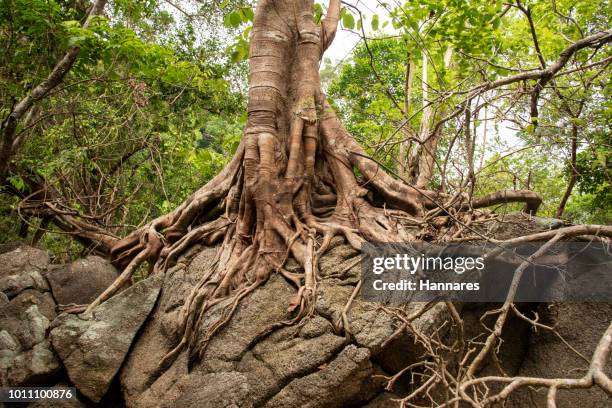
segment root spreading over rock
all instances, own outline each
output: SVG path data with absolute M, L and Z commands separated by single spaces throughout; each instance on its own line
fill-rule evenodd
M 500 192 L 487 197 L 469 201 L 462 195 L 449 196 L 417 188 L 391 176 L 374 160 L 370 158 L 343 126 L 321 90 L 318 65 L 323 53 L 334 38 L 340 13 L 340 2 L 332 0 L 320 26 L 313 21 L 313 1 L 285 1 L 263 0 L 258 3 L 251 35 L 248 120 L 242 141 L 234 157 L 224 170 L 172 212 L 156 219 L 113 245 L 111 252 L 115 264 L 123 268 L 121 276 L 97 299 L 88 306 L 89 312 L 127 283 L 135 270 L 146 261 L 152 272 L 164 271 L 175 263 L 178 257 L 196 244 L 222 244 L 214 264 L 201 278 L 200 282 L 189 296 L 180 316 L 182 337 L 175 349 L 160 364 L 166 366 L 188 345 L 193 355 L 201 353 L 213 334 L 229 320 L 240 301 L 269 278 L 272 273 L 280 273 L 297 287 L 297 295 L 289 306 L 295 313 L 294 322 L 312 312 L 318 280 L 317 263 L 334 236 L 341 235 L 357 250 L 364 241 L 407 241 L 425 237 L 432 232 L 455 238 L 470 231 L 470 222 L 488 215 L 472 211 L 477 208 L 505 202 L 526 202 L 528 211 L 535 212 L 541 200 L 537 194 L 525 191 Z M 230 298 L 225 312 L 203 338 L 194 338 L 204 315 L 214 306 Z M 303 267 L 303 274 L 290 273 L 283 267 L 290 256 Z

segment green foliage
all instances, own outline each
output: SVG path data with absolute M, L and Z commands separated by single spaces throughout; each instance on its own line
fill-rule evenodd
M 225 15 L 223 22 L 226 27 L 236 30 L 243 26 L 245 27 L 243 31 L 238 33 L 234 38 L 233 42 L 226 50 L 230 55 L 231 62 L 237 63 L 246 60 L 249 55 L 249 35 L 251 30 L 254 17 L 254 11 L 252 7 L 245 6 L 241 6 Z
M 315 3 L 314 8 L 314 19 L 316 23 L 320 23 L 323 13 L 323 8 L 321 4 L 317 3 Z
M 343 27 L 344 27 L 351 30 L 355 28 L 355 19 L 352 14 L 344 9 L 343 8 L 341 15 L 341 19 Z
M 578 174 L 577 181 L 577 194 L 572 195 L 572 200 L 568 203 L 567 213 L 572 218 L 587 223 L 593 223 L 608 224 L 612 223 L 612 150 L 604 144 L 593 150 L 589 149 L 579 152 L 577 156 L 576 170 Z M 571 171 L 568 165 L 566 173 Z
M 482 170 L 478 177 L 476 195 L 478 196 L 493 193 L 502 189 L 532 190 L 541 194 L 544 200 L 541 207 L 538 211 L 538 215 L 546 217 L 554 217 L 560 200 L 565 190 L 566 182 L 563 177 L 564 171 L 563 164 L 556 160 L 553 152 L 544 148 L 534 148 L 508 155 L 493 154 L 485 163 Z M 510 210 L 520 210 L 523 205 L 517 204 L 510 207 Z
M 463 103 L 465 94 L 453 95 L 440 100 L 441 93 L 465 90 L 482 83 L 515 74 L 521 70 L 540 68 L 528 19 L 517 7 L 498 1 L 423 0 L 418 2 L 386 3 L 397 39 L 381 34 L 381 38 L 369 38 L 367 48 L 363 42 L 357 46 L 349 61 L 342 63 L 334 77 L 332 64 L 324 64 L 321 78 L 330 83 L 327 90 L 348 129 L 389 167 L 399 169 L 399 143 L 418 134 L 424 106 L 421 93 L 422 61 L 424 53 L 428 61 L 428 91 L 437 115 L 443 115 Z M 610 193 L 610 133 L 609 72 L 600 65 L 589 69 L 562 76 L 555 80 L 556 92 L 546 88 L 540 100 L 537 127 L 530 115 L 528 97 L 495 100 L 500 93 L 520 92 L 521 87 L 534 86 L 536 81 L 513 85 L 488 96 L 492 101 L 487 126 L 494 124 L 496 137 L 480 146 L 483 123 L 479 117 L 472 124 L 471 134 L 476 133 L 476 168 L 482 159 L 484 168 L 477 178 L 476 194 L 481 195 L 504 189 L 532 189 L 545 197 L 541 215 L 554 216 L 569 181 L 568 169 L 572 124 L 578 128 L 578 181 L 567 204 L 564 218 L 577 222 L 609 223 L 612 204 Z M 607 1 L 580 1 L 560 0 L 553 3 L 545 0 L 521 1 L 531 13 L 540 49 L 547 64 L 551 64 L 572 41 L 609 28 L 609 5 Z M 446 184 L 457 185 L 464 181 L 467 165 L 462 135 L 463 114 L 443 125 L 436 160 L 446 168 Z M 567 69 L 610 56 L 609 48 L 593 59 L 592 50 L 581 51 L 574 56 Z M 412 93 L 405 102 L 407 69 L 411 62 L 413 71 Z M 378 15 L 371 15 L 370 25 L 375 32 L 384 28 Z M 434 171 L 433 187 L 439 186 L 441 175 L 439 166 Z M 445 67 L 444 55 L 449 49 L 453 51 L 450 66 Z M 445 163 L 448 146 L 454 148 Z M 385 149 L 379 150 L 380 143 L 387 140 Z M 519 151 L 506 157 L 506 151 Z M 405 123 L 402 131 L 397 131 L 401 123 Z M 597 78 L 587 84 L 587 78 Z
M 351 62 L 343 65 L 338 76 L 329 86 L 328 93 L 349 131 L 365 146 L 375 143 L 386 135 L 390 134 L 403 117 L 400 111 L 394 107 L 393 103 L 387 94 L 391 94 L 396 101 L 404 101 L 404 90 L 405 62 L 406 54 L 403 41 L 394 39 L 372 41 L 369 45 L 370 50 L 376 59 L 371 61 L 369 52 L 363 44 L 359 45 L 354 51 Z M 378 76 L 372 71 L 372 64 L 375 68 Z
M 5 51 L 0 69 L 0 113 L 3 120 L 13 104 L 44 79 L 69 46 L 81 47 L 78 59 L 59 87 L 34 107 L 29 125 L 18 129 L 25 139 L 15 163 L 15 171 L 7 181 L 16 191 L 27 192 L 28 187 L 24 180 L 34 174 L 42 177 L 66 198 L 64 205 L 88 215 L 105 214 L 102 221 L 120 236 L 136 226 L 172 209 L 219 171 L 236 149 L 243 124 L 244 97 L 231 83 L 235 67 L 222 56 L 225 46 L 216 40 L 198 38 L 192 23 L 178 24 L 162 3 L 119 1 L 106 8 L 106 18 L 96 18 L 86 30 L 82 26 L 87 4 L 42 0 L 3 0 L 0 4 L 0 45 Z M 20 222 L 4 222 L 4 217 L 14 217 L 15 202 L 3 199 L 0 205 L 3 215 L 0 220 L 7 228 L 6 239 L 14 238 Z M 66 246 L 67 236 L 45 237 L 50 248 L 57 251 Z M 250 7 L 243 7 L 236 13 L 242 22 L 253 21 L 253 12 Z M 237 2 L 228 3 L 228 8 L 236 6 Z M 99 194 L 99 202 L 90 199 Z M 35 226 L 40 220 L 31 219 Z

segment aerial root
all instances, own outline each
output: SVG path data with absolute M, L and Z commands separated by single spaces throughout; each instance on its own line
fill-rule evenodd
M 347 302 L 345 305 L 341 314 L 342 324 L 347 341 L 350 341 L 352 334 L 348 318 L 348 313 L 354 300 L 356 296 L 359 292 L 361 288 L 362 284 L 362 280 L 359 280 Z
M 141 236 L 141 240 L 139 244 L 140 252 L 134 257 L 116 280 L 88 306 L 84 313 L 90 314 L 94 308 L 109 298 L 130 281 L 132 275 L 143 262 L 156 259 L 163 247 L 163 242 L 164 238 L 154 228 L 150 228 Z
M 205 244 L 210 245 L 219 240 L 224 235 L 227 228 L 232 222 L 227 217 L 223 216 L 209 223 L 200 226 L 190 231 L 171 246 L 165 247 L 161 252 L 160 257 L 156 263 L 156 271 L 161 270 L 166 270 L 173 265 L 177 258 L 185 252 L 193 243 L 204 241 Z

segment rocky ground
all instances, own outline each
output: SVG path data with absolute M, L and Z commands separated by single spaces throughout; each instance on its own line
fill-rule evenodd
M 408 332 L 388 341 L 402 323 L 375 304 L 355 299 L 347 315 L 352 335 L 349 340 L 335 328 L 360 276 L 360 266 L 354 262 L 360 254 L 336 238 L 330 251 L 321 259 L 316 314 L 299 325 L 281 327 L 262 337 L 263 330 L 288 318 L 287 308 L 295 292 L 295 288 L 279 275 L 275 275 L 241 304 L 227 326 L 211 340 L 201 361 L 190 366 L 185 352 L 161 376 L 156 369 L 160 360 L 178 341 L 178 314 L 187 296 L 213 260 L 215 248 L 203 248 L 162 275 L 154 275 L 129 287 L 94 310 L 91 316 L 57 313 L 66 308 L 89 303 L 114 280 L 118 272 L 103 259 L 91 256 L 63 266 L 51 265 L 46 251 L 24 246 L 0 256 L 0 381 L 2 386 L 72 384 L 79 390 L 79 401 L 64 404 L 34 403 L 32 407 L 179 407 L 183 408 L 270 407 L 396 407 L 391 399 L 398 396 L 384 390 L 384 376 L 388 376 L 419 360 L 422 351 Z M 500 356 L 507 375 L 580 377 L 588 365 L 552 333 L 533 332 L 524 321 L 513 319 L 508 324 Z M 612 306 L 603 304 L 542 304 L 537 307 L 543 322 L 557 325 L 559 333 L 588 358 L 612 317 Z M 560 226 L 555 222 L 516 216 L 486 228 L 496 236 L 505 237 Z M 558 407 L 610 407 L 611 400 L 599 389 L 559 393 Z M 440 303 L 414 322 L 420 333 L 432 333 L 450 319 L 446 307 Z M 468 335 L 475 336 L 482 330 L 477 319 L 493 305 L 466 305 L 461 312 Z M 509 403 L 514 406 L 545 406 L 545 393 L 526 390 L 513 396 Z M 224 305 L 220 304 L 210 314 L 202 330 L 215 321 Z M 399 381 L 394 391 L 401 395 L 410 389 L 407 380 Z M 407 305 L 415 310 L 420 305 Z

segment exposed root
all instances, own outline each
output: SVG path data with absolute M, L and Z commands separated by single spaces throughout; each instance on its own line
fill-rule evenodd
M 521 263 L 515 271 L 505 302 L 500 308 L 485 312 L 480 319 L 485 331 L 483 342 L 479 339 L 480 335 L 466 342 L 463 322 L 454 304 L 446 302 L 450 318 L 441 323 L 438 328 L 429 328 L 427 333 L 420 332 L 400 310 L 382 308 L 404 323 L 385 343 L 386 345 L 406 330 L 410 330 L 414 339 L 424 351 L 418 362 L 409 365 L 392 376 L 384 377 L 387 381 L 387 390 L 391 390 L 401 377 L 410 376 L 413 387 L 408 395 L 395 400 L 400 407 L 425 406 L 447 407 L 470 406 L 478 408 L 501 405 L 517 390 L 524 387 L 547 388 L 547 407 L 555 407 L 558 389 L 583 389 L 596 386 L 612 396 L 612 383 L 605 370 L 612 347 L 612 325 L 608 326 L 590 360 L 573 347 L 554 327 L 540 324 L 537 313 L 533 319 L 526 316 L 514 303 L 518 286 L 524 271 L 530 263 L 545 255 L 555 243 L 564 238 L 580 236 L 596 232 L 599 236 L 612 237 L 612 229 L 602 226 L 573 226 L 503 241 L 505 247 L 518 243 L 546 239 L 546 243 Z M 589 369 L 581 378 L 555 378 L 508 376 L 503 370 L 499 354 L 502 341 L 503 331 L 511 313 L 535 329 L 551 331 L 568 349 L 587 362 Z M 478 376 L 486 361 L 499 371 L 499 375 Z M 441 338 L 439 334 L 450 321 L 453 328 L 453 334 Z M 496 315 L 494 326 L 490 328 L 484 325 L 484 319 Z M 455 340 L 451 345 L 444 342 L 448 339 Z
M 588 371 L 582 378 L 575 379 L 571 378 L 556 378 L 520 377 L 505 377 L 491 376 L 475 378 L 461 383 L 457 397 L 445 403 L 441 407 L 451 406 L 461 400 L 472 403 L 476 406 L 486 407 L 507 399 L 510 394 L 520 388 L 528 386 L 537 386 L 549 388 L 547 396 L 547 407 L 556 407 L 555 397 L 557 389 L 574 389 L 589 388 L 596 385 L 612 397 L 612 380 L 606 375 L 604 371 L 612 346 L 612 324 L 610 324 L 600 340 L 593 354 Z M 467 394 L 476 387 L 495 383 L 504 384 L 503 388 L 498 392 L 485 398 L 477 403 Z
M 116 280 L 101 294 L 89 305 L 85 311 L 88 315 L 94 308 L 117 292 L 118 290 L 129 282 L 135 270 L 145 261 L 152 261 L 156 259 L 163 247 L 163 237 L 155 229 L 151 228 L 141 238 L 141 240 L 137 246 L 140 250 L 137 255 L 133 258 L 124 270 Z
M 513 302 L 525 269 L 530 266 L 532 262 L 547 252 L 552 245 L 563 237 L 562 233 L 557 232 L 557 234 L 545 244 L 540 247 L 537 251 L 522 262 L 515 272 L 508 292 L 506 301 L 503 306 L 499 309 L 489 314 L 498 314 L 494 329 L 487 338 L 484 345 L 474 359 L 468 368 L 465 374 L 467 378 L 472 378 L 479 369 L 487 356 L 491 351 L 494 346 L 496 341 L 501 337 L 502 330 Z M 481 320 L 487 316 L 487 312 Z
M 348 318 L 348 312 L 356 296 L 359 292 L 361 288 L 362 284 L 362 280 L 359 280 L 350 297 L 342 311 L 342 320 L 343 328 L 348 341 L 352 335 Z

